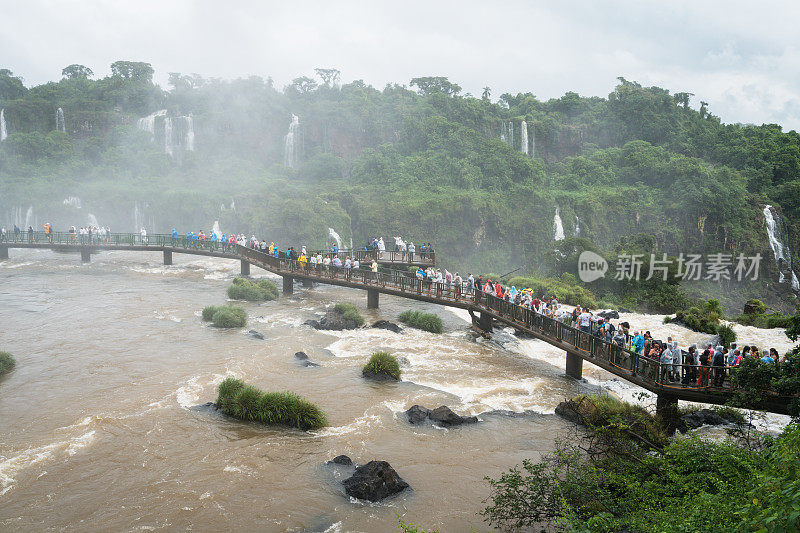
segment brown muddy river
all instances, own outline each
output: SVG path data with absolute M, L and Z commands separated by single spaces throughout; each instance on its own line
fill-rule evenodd
M 527 458 L 538 459 L 567 426 L 552 413 L 559 401 L 581 392 L 596 392 L 599 384 L 617 390 L 629 388 L 590 365 L 584 365 L 584 383 L 564 377 L 563 354 L 538 341 L 520 340 L 500 331 L 492 341 L 478 340 L 469 331 L 466 313 L 381 295 L 381 309 L 367 311 L 364 292 L 328 286 L 296 287 L 294 296 L 260 304 L 244 304 L 251 316 L 245 329 L 224 332 L 207 326 L 198 317 L 203 306 L 224 303 L 226 286 L 238 272 L 238 261 L 176 255 L 174 267 L 160 266 L 160 254 L 108 252 L 93 256 L 91 264 L 81 265 L 76 256 L 43 251 L 11 250 L 11 259 L 0 264 L 0 349 L 14 353 L 18 368 L 0 380 L 0 530 L 100 530 L 397 531 L 397 518 L 446 532 L 490 530 L 478 514 L 489 491 L 483 476 L 496 476 Z M 217 384 L 226 376 L 236 376 L 265 390 L 292 390 L 318 404 L 328 414 L 329 428 L 307 432 L 242 423 L 192 406 L 215 400 Z M 340 300 L 355 303 L 369 322 L 379 319 L 393 320 L 407 308 L 436 312 L 446 323 L 441 336 L 406 328 L 401 334 L 376 329 L 322 333 L 301 324 Z M 374 459 L 387 460 L 413 488 L 377 504 L 349 499 L 338 484 L 350 471 L 325 462 L 342 453 L 362 464 Z M 446 404 L 459 414 L 479 414 L 479 424 L 447 430 L 409 424 L 402 412 L 416 403 L 430 408 Z M 362 379 L 359 369 L 378 348 L 406 359 L 402 383 L 373 383 Z M 321 367 L 302 367 L 292 354 L 302 350 Z M 263 341 L 246 334 L 250 328 L 265 334 Z M 535 412 L 513 417 L 493 411 Z

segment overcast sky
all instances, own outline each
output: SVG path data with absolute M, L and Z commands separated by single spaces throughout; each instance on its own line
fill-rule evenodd
M 0 0 L 0 68 L 9 68 L 31 85 L 59 79 L 62 67 L 75 62 L 91 67 L 99 77 L 109 74 L 109 64 L 120 59 L 151 62 L 156 71 L 156 81 L 165 87 L 168 72 L 197 73 L 207 77 L 271 76 L 281 88 L 296 76 L 312 75 L 315 67 L 340 68 L 344 82 L 361 79 L 381 89 L 388 82 L 407 84 L 411 77 L 442 74 L 477 96 L 487 84 L 495 98 L 505 92 L 531 92 L 544 100 L 570 91 L 606 97 L 621 76 L 644 84 L 695 93 L 694 108 L 702 98 L 724 122 L 779 123 L 787 129 L 800 129 L 800 1 L 570 1 L 516 2 L 354 1 L 307 2 L 150 0 L 116 1 Z

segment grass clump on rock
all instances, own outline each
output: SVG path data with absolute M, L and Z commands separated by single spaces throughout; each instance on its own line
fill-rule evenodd
M 417 311 L 407 310 L 400 314 L 398 318 L 401 322 L 415 328 L 435 333 L 442 333 L 442 322 L 441 318 L 434 314 Z
M 287 392 L 264 392 L 253 386 L 245 384 L 242 380 L 231 377 L 224 380 L 218 387 L 217 406 L 227 415 L 246 421 L 254 421 L 269 425 L 283 425 L 298 428 L 304 430 L 321 428 L 327 424 L 326 416 L 320 408 L 295 393 Z
M 342 316 L 346 320 L 350 320 L 356 323 L 358 327 L 362 326 L 365 323 L 364 319 L 357 309 L 357 307 L 352 304 L 348 303 L 338 303 L 334 306 L 334 310 Z
M 373 354 L 367 364 L 362 369 L 362 375 L 366 377 L 381 379 L 389 379 L 400 380 L 401 372 L 397 359 L 387 352 L 381 351 Z
M 258 301 L 273 300 L 277 299 L 279 292 L 277 286 L 272 282 L 266 279 L 262 279 L 255 281 L 240 277 L 236 277 L 231 285 L 227 288 L 227 294 L 229 298 L 237 300 Z
M 9 372 L 14 368 L 16 364 L 15 360 L 11 354 L 0 350 L 0 376 Z
M 228 306 L 206 306 L 202 312 L 202 319 L 205 321 L 211 321 L 215 327 L 226 328 L 236 328 L 245 326 L 247 321 L 247 313 L 245 309 L 239 306 L 226 305 Z

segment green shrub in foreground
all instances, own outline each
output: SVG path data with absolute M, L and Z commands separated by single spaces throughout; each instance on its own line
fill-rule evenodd
M 236 328 L 245 326 L 247 321 L 247 312 L 242 307 L 236 306 L 221 306 L 213 313 L 212 322 L 215 327 L 224 328 Z
M 720 341 L 724 347 L 729 347 L 731 343 L 735 342 L 737 339 L 737 335 L 731 326 L 724 324 L 720 324 L 717 328 L 717 333 L 720 337 Z
M 358 327 L 362 326 L 365 322 L 363 318 L 356 307 L 352 304 L 348 303 L 338 303 L 334 306 L 334 310 L 341 315 L 347 320 L 351 320 L 355 322 Z
M 218 388 L 217 406 L 226 414 L 247 421 L 254 421 L 270 425 L 285 425 L 305 430 L 320 428 L 326 426 L 326 417 L 323 411 L 315 405 L 298 395 L 290 392 L 264 392 L 253 386 L 248 385 L 239 379 L 229 377 L 222 381 Z
M 10 372 L 14 368 L 16 364 L 15 360 L 11 354 L 0 350 L 0 375 Z
M 278 289 L 276 285 L 267 279 L 262 279 L 254 281 L 244 278 L 236 277 L 227 289 L 227 296 L 232 299 L 241 300 L 254 301 L 275 300 L 278 296 Z
M 442 322 L 441 318 L 434 314 L 430 313 L 425 313 L 418 311 L 407 310 L 400 314 L 398 318 L 401 322 L 410 326 L 427 331 L 435 333 L 442 333 Z
M 380 374 L 389 376 L 397 380 L 400 380 L 401 372 L 397 359 L 387 352 L 381 351 L 373 354 L 367 364 L 363 367 L 362 372 L 365 374 Z

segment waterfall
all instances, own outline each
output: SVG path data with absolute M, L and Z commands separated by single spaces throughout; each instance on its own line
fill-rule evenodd
M 173 154 L 173 130 L 172 119 L 169 117 L 164 117 L 164 146 L 165 154 L 172 156 Z
M 791 277 L 791 286 L 794 291 L 800 292 L 800 281 L 792 268 L 791 253 L 788 247 L 781 242 L 778 224 L 778 220 L 773 213 L 771 205 L 766 205 L 763 211 L 765 218 L 768 239 L 773 252 L 775 261 L 779 271 L 779 283 L 784 283 L 786 280 L 785 270 L 787 270 Z
M 24 229 L 26 229 L 33 224 L 33 207 L 31 206 L 30 205 L 26 213 L 24 225 Z
M 574 235 L 575 237 L 579 237 L 581 233 L 580 223 L 580 219 L 576 214 L 575 219 L 575 226 Z
M 0 109 L 0 142 L 5 140 L 8 137 L 7 132 L 6 123 L 4 115 L 4 109 Z
M 92 213 L 88 213 L 88 225 L 92 227 L 100 227 L 100 225 L 96 217 Z
M 81 198 L 74 196 L 69 196 L 62 201 L 63 205 L 68 206 L 74 207 L 78 209 L 82 208 Z
M 508 143 L 513 149 L 514 147 L 514 133 L 513 122 L 509 121 L 508 124 L 508 128 L 509 134 L 508 139 Z
M 528 147 L 528 135 L 527 124 L 525 120 L 522 120 L 520 125 L 521 135 L 521 152 L 528 156 L 529 145 Z
M 167 109 L 163 109 L 155 112 L 145 117 L 138 119 L 137 124 L 137 128 L 140 130 L 149 132 L 153 138 L 155 135 L 155 123 L 156 117 L 161 117 L 167 115 Z
M 565 237 L 562 221 L 560 215 L 560 207 L 556 206 L 553 224 L 553 237 L 555 241 L 565 240 Z
M 535 124 L 532 124 L 531 127 L 532 138 L 531 143 L 531 157 L 535 157 L 536 142 L 535 129 Z
M 296 162 L 295 143 L 295 138 L 299 125 L 299 117 L 293 114 L 292 113 L 292 118 L 285 140 L 284 163 L 285 167 L 293 168 Z
M 56 130 L 62 132 L 66 133 L 65 125 L 65 121 L 63 109 L 59 107 L 56 112 Z
M 216 219 L 212 227 L 212 233 L 216 236 L 218 241 L 222 239 L 222 234 L 219 223 Z
M 333 238 L 336 242 L 337 246 L 337 250 L 341 251 L 342 247 L 342 241 L 340 236 L 334 229 L 329 227 L 329 236 Z
M 194 151 L 194 140 L 193 119 L 191 115 L 184 117 L 186 131 L 185 132 L 184 146 L 185 150 L 190 151 Z
M 507 143 L 507 133 L 508 131 L 506 122 L 502 122 L 500 140 L 505 143 Z

